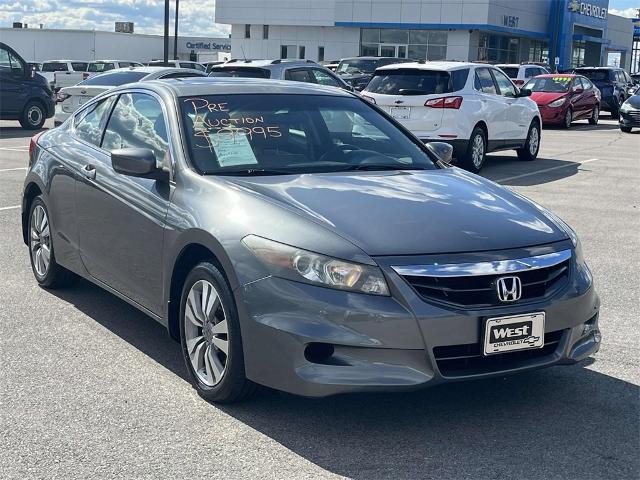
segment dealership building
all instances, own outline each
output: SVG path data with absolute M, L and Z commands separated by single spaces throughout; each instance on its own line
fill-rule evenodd
M 477 61 L 516 63 L 531 61 L 555 64 L 561 70 L 580 65 L 606 65 L 611 57 L 621 66 L 630 68 L 633 37 L 633 25 L 631 19 L 608 14 L 608 0 L 415 0 L 272 0 L 266 1 L 246 0 L 216 0 L 216 23 L 231 24 L 232 58 L 304 58 L 319 61 L 328 61 L 356 55 L 391 56 L 415 59 Z
M 163 36 L 88 30 L 43 29 L 37 28 L 0 28 L 0 41 L 9 45 L 19 53 L 28 62 L 40 62 L 56 59 L 67 59 L 83 61 L 106 59 L 147 62 L 153 59 L 162 59 L 164 50 Z M 204 61 L 214 61 L 230 58 L 231 42 L 229 38 L 191 37 L 178 36 L 177 57 L 182 60 Z M 170 40 L 170 58 L 174 58 L 173 45 L 173 36 Z

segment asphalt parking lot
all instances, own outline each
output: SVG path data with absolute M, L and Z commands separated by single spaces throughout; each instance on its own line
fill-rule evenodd
M 19 206 L 30 132 L 21 131 L 17 122 L 0 122 L 0 452 L 0 479 L 65 478 L 354 478 L 359 479 L 396 478 L 637 479 L 640 475 L 640 347 L 638 332 L 640 297 L 640 132 L 621 134 L 615 122 L 605 117 L 597 127 L 578 121 L 571 130 L 544 129 L 539 160 L 520 163 L 512 152 L 491 155 L 482 174 L 512 188 L 559 214 L 579 233 L 602 300 L 600 323 L 604 341 L 600 352 L 580 365 L 547 369 L 511 377 L 442 386 L 413 393 L 339 396 L 315 401 L 262 390 L 251 402 L 219 408 L 200 399 L 187 381 L 179 347 L 159 324 L 102 290 L 83 281 L 73 290 L 47 291 L 38 287 L 32 276 L 27 250 L 21 239 Z

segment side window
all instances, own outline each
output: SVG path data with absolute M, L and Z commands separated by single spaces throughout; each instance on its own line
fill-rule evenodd
M 511 80 L 507 77 L 500 71 L 496 69 L 491 69 L 494 76 L 500 92 L 500 94 L 506 97 L 516 97 L 516 89 Z
M 585 89 L 591 89 L 593 88 L 593 84 L 585 77 L 580 77 L 580 78 Z
M 494 81 L 492 76 L 488 68 L 476 68 L 476 76 L 474 84 L 475 89 L 483 93 L 496 94 L 498 93 L 496 89 Z
M 585 87 L 580 77 L 576 77 L 574 80 L 573 84 L 573 88 L 576 89 L 580 88 L 585 89 Z
M 629 83 L 633 83 L 632 79 L 626 71 L 622 71 L 623 74 L 625 79 L 625 82 Z
M 317 83 L 321 85 L 331 86 L 336 87 L 340 87 L 340 85 L 336 79 L 331 75 L 324 71 L 319 69 L 312 69 L 311 71 Z
M 103 130 L 107 115 L 113 102 L 114 97 L 108 97 L 108 98 L 93 104 L 80 112 L 74 117 L 75 134 L 78 138 L 96 146 L 100 146 Z
M 87 69 L 88 64 L 85 62 L 72 62 L 72 64 L 71 64 L 74 71 L 86 71 Z
M 463 89 L 466 84 L 469 72 L 469 68 L 466 69 L 454 70 L 451 74 L 452 93 Z
M 163 112 L 159 101 L 150 95 L 138 93 L 125 93 L 120 96 L 109 119 L 101 147 L 109 151 L 122 148 L 148 148 L 154 152 L 159 166 L 165 164 L 166 157 L 168 152 L 168 136 Z
M 310 73 L 309 69 L 292 69 L 285 72 L 285 79 L 287 80 L 303 82 L 310 83 L 316 83 L 315 78 Z
M 0 71 L 13 72 L 21 72 L 24 67 L 21 61 L 16 58 L 12 53 L 4 49 L 0 49 Z
M 616 71 L 615 74 L 615 80 L 622 83 L 625 81 L 624 76 L 623 76 L 621 71 Z
M 531 68 L 531 67 L 525 69 L 525 78 L 528 79 L 538 75 L 539 73 L 539 69 L 537 68 Z
M 178 65 L 182 68 L 184 68 L 195 69 L 194 65 L 190 63 L 182 62 Z
M 189 72 L 175 72 L 164 75 L 158 78 L 162 79 L 182 78 L 193 77 L 201 77 L 202 75 L 194 71 L 193 73 Z

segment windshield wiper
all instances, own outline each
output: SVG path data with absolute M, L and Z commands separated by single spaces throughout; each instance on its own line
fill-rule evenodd
M 228 170 L 216 172 L 211 172 L 212 175 L 219 175 L 242 176 L 249 176 L 272 175 L 285 175 L 294 174 L 295 172 L 281 170 L 271 169 L 253 168 L 248 169 L 234 170 Z
M 426 168 L 421 166 L 413 165 L 387 164 L 360 164 L 358 165 L 351 165 L 346 168 L 345 171 L 374 171 L 378 170 L 382 171 L 399 170 L 426 170 Z

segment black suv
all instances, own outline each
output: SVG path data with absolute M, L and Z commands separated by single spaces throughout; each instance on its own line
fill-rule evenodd
M 9 46 L 0 42 L 0 120 L 19 120 L 24 129 L 38 129 L 42 127 L 46 119 L 52 117 L 55 112 L 55 104 L 52 92 L 45 78 L 38 74 Z
M 610 112 L 614 119 L 618 119 L 620 106 L 625 102 L 629 95 L 629 89 L 634 86 L 634 82 L 629 74 L 621 68 L 613 67 L 581 67 L 573 70 L 573 73 L 583 75 L 596 85 L 601 92 L 601 109 Z

